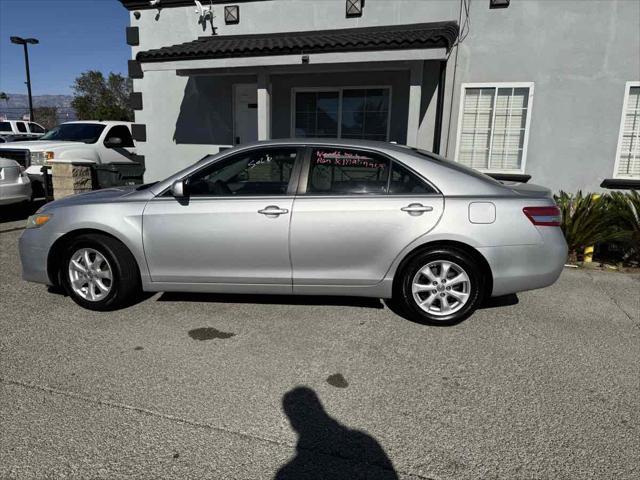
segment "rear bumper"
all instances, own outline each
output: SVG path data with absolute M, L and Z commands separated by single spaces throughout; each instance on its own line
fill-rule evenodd
M 27 281 L 51 285 L 52 283 L 48 277 L 47 268 L 47 260 L 49 248 L 43 247 L 39 234 L 38 229 L 32 229 L 30 230 L 25 230 L 19 240 L 19 251 L 22 268 L 22 278 Z
M 30 183 L 16 182 L 18 183 L 0 184 L 0 205 L 12 204 L 30 200 L 32 191 L 31 185 Z
M 493 285 L 492 296 L 497 296 L 546 287 L 553 284 L 559 277 L 566 262 L 568 250 L 565 240 L 560 228 L 554 227 L 538 227 L 543 242 L 541 244 L 492 247 L 486 247 L 477 249 L 484 255 L 490 266 L 493 274 Z

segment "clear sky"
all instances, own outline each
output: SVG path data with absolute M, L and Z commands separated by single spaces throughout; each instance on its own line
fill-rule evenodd
M 125 29 L 129 23 L 128 12 L 118 0 L 0 0 L 0 90 L 9 93 L 26 93 L 23 46 L 11 44 L 9 36 L 34 37 L 41 41 L 39 45 L 29 45 L 29 54 L 33 94 L 70 94 L 73 81 L 82 71 L 99 70 L 106 74 L 111 71 L 127 76 L 127 62 L 131 54 L 130 47 L 126 44 Z

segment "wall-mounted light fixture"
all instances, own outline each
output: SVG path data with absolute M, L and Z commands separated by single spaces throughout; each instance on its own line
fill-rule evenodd
M 224 6 L 224 14 L 225 24 L 238 24 L 240 19 L 239 16 L 239 6 L 237 5 Z
M 362 17 L 362 11 L 364 6 L 365 0 L 346 0 L 346 18 L 357 17 Z
M 490 9 L 499 8 L 506 8 L 510 5 L 510 0 L 490 0 Z

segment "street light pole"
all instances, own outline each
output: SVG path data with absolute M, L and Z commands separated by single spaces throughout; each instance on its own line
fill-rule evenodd
M 30 74 L 29 60 L 28 53 L 28 44 L 37 44 L 40 42 L 34 38 L 29 38 L 25 39 L 17 36 L 11 36 L 10 39 L 12 43 L 16 44 L 23 45 L 24 50 L 26 73 L 26 81 L 28 93 L 29 107 L 30 121 L 34 121 L 33 107 Z

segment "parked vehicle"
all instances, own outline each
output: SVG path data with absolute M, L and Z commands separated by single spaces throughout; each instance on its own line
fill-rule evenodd
M 39 138 L 45 134 L 46 129 L 37 123 L 33 122 L 17 120 L 2 120 L 0 123 L 0 136 L 9 135 L 17 137 L 24 140 Z
M 31 201 L 32 192 L 31 183 L 23 168 L 16 162 L 12 160 L 0 157 L 0 205 L 5 205 Z
M 5 143 L 12 142 L 17 140 L 15 136 L 11 135 L 0 135 L 0 144 Z
M 465 318 L 479 306 L 483 298 L 549 286 L 559 277 L 567 252 L 557 208 L 548 189 L 530 184 L 504 185 L 476 171 L 427 152 L 382 142 L 306 139 L 271 141 L 239 147 L 206 158 L 165 180 L 136 188 L 115 188 L 86 193 L 47 204 L 30 220 L 19 242 L 24 280 L 63 286 L 76 303 L 88 309 L 105 310 L 125 306 L 140 291 L 177 291 L 370 296 L 396 299 L 410 315 L 424 322 L 451 323 Z
M 25 168 L 32 181 L 40 188 L 43 182 L 42 166 L 51 160 L 87 160 L 96 164 L 127 163 L 136 163 L 131 159 L 135 153 L 135 147 L 130 128 L 131 122 L 103 121 L 77 121 L 59 124 L 37 140 L 16 142 L 5 144 L 0 144 L 0 156 L 13 159 Z

